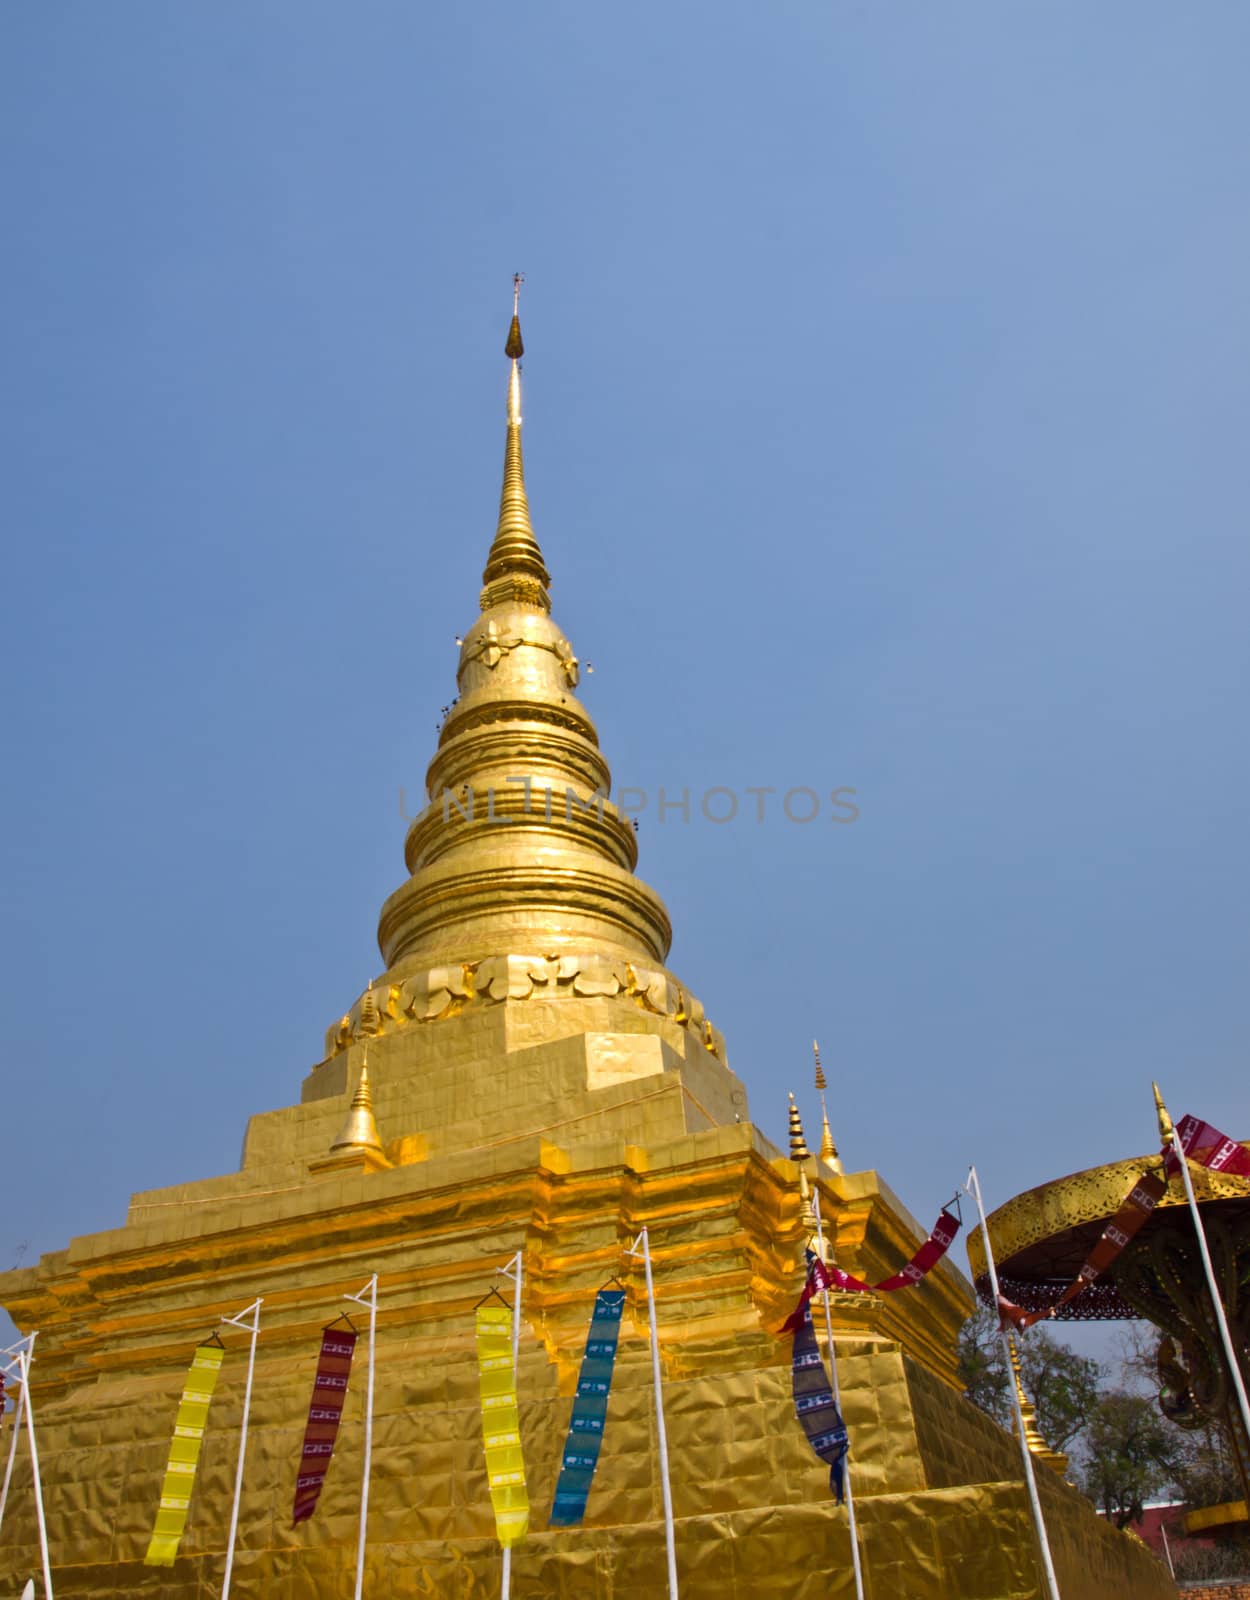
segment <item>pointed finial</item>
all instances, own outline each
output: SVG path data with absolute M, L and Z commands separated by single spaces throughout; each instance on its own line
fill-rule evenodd
M 807 1147 L 799 1113 L 794 1095 L 789 1093 L 789 1138 L 791 1159 L 800 1162 L 810 1159 L 810 1152 Z
M 800 1163 L 799 1172 L 800 1215 L 806 1229 L 815 1238 L 818 1231 L 810 1181 L 805 1167 Z
M 813 1039 L 813 1048 L 815 1063 L 815 1083 L 820 1095 L 822 1115 L 822 1134 L 820 1150 L 820 1158 L 840 1175 L 844 1170 L 833 1138 L 829 1122 L 825 1097 L 826 1079 L 820 1057 L 818 1042 Z
M 1046 1460 L 1062 1473 L 1067 1458 L 1050 1450 L 1036 1423 L 1036 1408 L 1029 1399 L 1023 1385 L 1022 1374 L 1022 1363 L 1014 1334 L 1009 1334 L 1008 1339 L 1013 1378 L 1024 1428 L 1025 1439 L 1029 1452 Z
M 506 601 L 516 601 L 550 611 L 549 587 L 550 577 L 532 527 L 525 485 L 521 439 L 521 397 L 519 361 L 524 349 L 519 322 L 519 294 L 524 275 L 516 274 L 514 278 L 514 310 L 504 351 L 511 362 L 508 393 L 504 478 L 496 533 L 485 568 L 480 603 L 483 611 Z
M 330 1148 L 332 1152 L 346 1149 L 359 1148 L 373 1149 L 381 1152 L 383 1148 L 376 1125 L 366 1059 L 362 1065 L 357 1085 L 344 1126 Z
M 1170 1151 L 1173 1145 L 1174 1125 L 1163 1099 L 1159 1086 L 1156 1082 L 1152 1084 L 1157 1115 L 1159 1135 L 1163 1147 Z
M 367 1035 L 375 1035 L 381 1032 L 381 1019 L 374 992 L 373 982 L 371 979 L 361 999 L 359 1029 L 360 1033 Z
M 505 347 L 505 353 L 512 361 L 519 361 L 524 354 L 524 350 L 519 321 L 519 293 L 524 280 L 524 275 L 519 273 L 514 275 L 514 304 L 513 315 L 508 337 Z

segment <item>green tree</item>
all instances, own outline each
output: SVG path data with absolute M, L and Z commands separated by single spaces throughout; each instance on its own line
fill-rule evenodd
M 1081 1486 L 1088 1495 L 1120 1529 L 1140 1518 L 1145 1502 L 1172 1488 L 1184 1462 L 1184 1445 L 1176 1429 L 1163 1418 L 1154 1403 L 1143 1396 L 1113 1389 L 1102 1396 L 1089 1419 L 1085 1434 Z
M 1036 1408 L 1038 1429 L 1051 1448 L 1062 1452 L 1078 1436 L 1097 1406 L 1101 1395 L 1102 1368 L 1097 1361 L 1080 1355 L 1039 1327 L 1017 1338 L 1024 1389 Z M 1013 1415 L 1009 1370 L 1005 1360 L 995 1314 L 982 1309 L 965 1323 L 959 1339 L 959 1369 L 965 1395 L 1002 1425 L 1011 1428 Z

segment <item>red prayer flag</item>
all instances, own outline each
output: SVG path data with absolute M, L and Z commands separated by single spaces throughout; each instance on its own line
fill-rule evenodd
M 331 1327 L 324 1330 L 322 1344 L 308 1417 L 294 1499 L 293 1522 L 297 1525 L 311 1517 L 315 1510 L 333 1452 L 345 1399 L 357 1335 L 354 1330 Z
M 929 1236 L 905 1266 L 897 1273 L 875 1285 L 871 1285 L 835 1266 L 827 1267 L 816 1258 L 811 1262 L 805 1286 L 795 1310 L 787 1320 L 782 1331 L 795 1332 L 801 1324 L 808 1304 L 814 1295 L 826 1290 L 867 1293 L 890 1292 L 917 1284 L 945 1254 L 956 1235 L 960 1224 L 958 1219 L 943 1209 Z
M 1205 1121 L 1186 1115 L 1177 1125 L 1176 1129 L 1187 1157 L 1210 1170 L 1250 1178 L 1250 1154 L 1239 1141 L 1230 1138 Z M 1174 1149 L 1169 1149 L 1164 1158 L 1169 1177 L 1180 1170 Z

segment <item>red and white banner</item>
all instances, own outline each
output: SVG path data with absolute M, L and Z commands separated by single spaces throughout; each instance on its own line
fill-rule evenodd
M 808 1278 L 795 1310 L 783 1326 L 783 1331 L 795 1332 L 801 1324 L 809 1302 L 815 1294 L 828 1290 L 858 1293 L 885 1293 L 908 1287 L 920 1282 L 945 1254 L 957 1234 L 960 1224 L 959 1219 L 943 1208 L 929 1236 L 905 1266 L 897 1273 L 875 1285 L 869 1284 L 835 1266 L 826 1266 L 817 1259 L 810 1264 Z
M 354 1330 L 331 1326 L 324 1330 L 294 1497 L 293 1523 L 297 1525 L 311 1517 L 315 1510 L 334 1448 L 346 1395 L 357 1335 Z
M 1250 1178 L 1250 1154 L 1239 1141 L 1230 1138 L 1208 1123 L 1187 1115 L 1177 1125 L 1176 1130 L 1187 1157 L 1210 1170 Z M 1170 1177 L 1180 1170 L 1174 1150 L 1169 1149 L 1165 1158 L 1165 1169 Z
M 831 1287 L 844 1291 L 866 1293 L 885 1293 L 908 1287 L 920 1281 L 942 1258 L 955 1238 L 960 1226 L 959 1219 L 943 1208 L 928 1238 L 899 1272 L 874 1286 L 864 1282 L 836 1267 L 829 1268 Z

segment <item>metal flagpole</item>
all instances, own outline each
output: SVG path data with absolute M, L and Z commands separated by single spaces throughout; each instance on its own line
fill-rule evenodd
M 1186 1153 L 1177 1130 L 1172 1128 L 1172 1146 L 1179 1165 L 1196 1234 L 1210 1295 L 1244 1426 L 1250 1437 L 1250 1404 L 1228 1325 L 1226 1314 L 1218 1288 L 1209 1252 L 1205 1230 L 1196 1199 Z
M 31 1456 L 33 1481 L 35 1490 L 45 1595 L 45 1600 L 54 1600 L 48 1546 L 45 1510 L 40 1475 L 33 1415 L 33 1405 L 29 1393 L 29 1372 L 34 1334 L 27 1336 L 26 1349 L 18 1352 L 23 1388 L 26 1397 L 25 1414 Z
M 1015 1384 L 1009 1380 L 1008 1387 L 1011 1394 L 1017 1433 L 1024 1469 L 1025 1481 L 1042 1558 L 1042 1563 L 1050 1600 L 1061 1600 L 1047 1533 L 1038 1495 L 1032 1455 L 1029 1451 L 1018 1391 Z M 998 1311 L 1000 1293 L 996 1267 L 991 1246 L 979 1182 L 975 1167 L 970 1167 L 965 1189 L 976 1201 L 994 1300 L 995 1315 L 1000 1315 Z M 1012 1372 L 1008 1334 L 999 1327 L 1007 1373 Z
M 24 1411 L 26 1387 L 23 1383 L 18 1392 L 18 1396 L 13 1415 L 11 1440 L 2 1488 L 0 1488 L 0 1525 L 2 1525 L 15 1458 L 16 1448 L 21 1429 Z M 17 1346 L 3 1353 L 10 1359 L 3 1364 L 6 1377 L 19 1367 Z
M 375 1272 L 358 1294 L 348 1294 L 343 1297 L 369 1309 L 369 1343 L 367 1379 L 364 1458 L 361 1495 L 361 1504 L 354 1600 L 361 1600 L 363 1585 L 373 1428 L 374 1366 L 378 1277 Z
M 844 1463 L 844 1484 L 857 1600 L 864 1600 L 864 1590 L 854 1502 L 852 1476 L 848 1451 L 847 1459 Z M 838 1371 L 828 1288 L 821 1293 L 824 1305 L 829 1363 L 833 1398 L 840 1415 L 841 1409 Z M 824 1260 L 824 1246 L 819 1187 L 813 1185 L 814 1210 L 820 1257 Z
M 502 1269 L 504 1275 L 513 1279 L 514 1286 L 512 1326 L 512 1359 L 514 1388 L 517 1384 L 518 1372 L 520 1325 L 522 1297 L 523 1253 L 519 1250 Z M 512 1545 L 506 1545 L 502 1552 L 501 1589 L 502 1600 L 509 1600 L 511 1589 Z
M 239 1508 L 244 1469 L 257 1337 L 258 1333 L 260 1308 L 263 1302 L 260 1297 L 236 1316 L 223 1317 L 221 1322 L 249 1331 L 251 1336 L 239 1450 L 221 1600 L 229 1596 L 236 1542 Z M 252 1317 L 250 1325 L 243 1319 Z
M 658 1445 L 660 1457 L 662 1492 L 665 1515 L 669 1600 L 678 1600 L 678 1585 L 675 1546 L 675 1536 L 666 1432 L 662 1400 L 661 1371 L 652 1266 L 648 1230 L 644 1227 L 627 1253 L 632 1257 L 643 1256 L 648 1307 Z
M 1161 1520 L 1160 1525 L 1160 1532 L 1171 1576 L 1175 1580 L 1176 1574 L 1173 1560 L 1170 1549 L 1170 1542 L 1168 1538 L 1165 1521 Z

